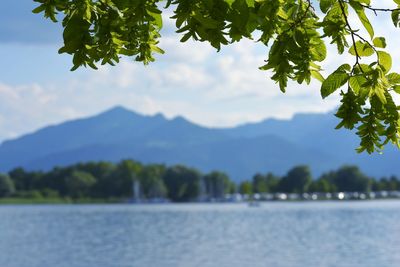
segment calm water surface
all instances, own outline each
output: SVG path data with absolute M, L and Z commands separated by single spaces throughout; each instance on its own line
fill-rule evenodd
M 400 266 L 400 201 L 367 201 L 365 202 L 326 202 L 264 203 L 258 208 L 251 208 L 243 204 L 208 204 L 156 205 L 96 205 L 0 206 L 0 267 L 164 267 L 198 267 L 286 266 L 290 267 L 317 266 L 356 266 L 369 267 Z

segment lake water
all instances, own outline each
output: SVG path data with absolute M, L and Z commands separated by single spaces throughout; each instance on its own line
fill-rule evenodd
M 121 205 L 55 205 L 33 206 L 0 206 L 0 267 L 184 267 L 207 267 L 286 266 L 291 267 L 356 266 L 369 267 L 400 266 L 400 201 L 366 201 L 364 202 L 321 202 L 265 203 L 256 208 L 241 204 Z

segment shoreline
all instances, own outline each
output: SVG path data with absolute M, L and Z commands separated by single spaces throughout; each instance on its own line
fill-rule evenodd
M 338 202 L 364 202 L 394 200 L 400 200 L 399 198 L 386 198 L 364 199 L 329 199 L 307 200 L 302 199 L 294 200 L 275 200 L 249 201 L 215 201 L 171 202 L 131 202 L 127 200 L 119 200 L 115 199 L 111 200 L 97 199 L 83 199 L 79 200 L 63 199 L 33 199 L 11 198 L 4 198 L 0 200 L 0 206 L 13 205 L 99 205 L 97 204 L 106 205 L 150 205 L 177 205 L 193 204 L 208 205 L 231 204 L 243 204 L 251 206 L 255 203 L 260 205 L 270 203 L 320 203 L 327 202 L 325 203 Z

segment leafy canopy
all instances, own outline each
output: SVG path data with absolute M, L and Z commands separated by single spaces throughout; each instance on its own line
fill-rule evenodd
M 145 64 L 154 61 L 154 53 L 165 53 L 158 45 L 162 23 L 162 8 L 173 8 L 177 32 L 182 35 L 181 42 L 191 39 L 203 42 L 207 42 L 218 50 L 223 46 L 239 41 L 243 38 L 253 39 L 256 32 L 258 37 L 255 41 L 269 47 L 266 64 L 259 69 L 273 71 L 272 79 L 279 84 L 280 89 L 284 92 L 287 86 L 288 80 L 309 84 L 312 78 L 322 81 L 321 94 L 324 99 L 341 88 L 341 104 L 336 115 L 341 121 L 336 128 L 356 129 L 361 141 L 358 152 L 366 151 L 370 153 L 382 150 L 384 145 L 391 142 L 399 147 L 399 108 L 393 100 L 393 96 L 400 93 L 400 74 L 391 71 L 392 59 L 387 51 L 385 37 L 375 36 L 374 29 L 368 17 L 380 13 L 390 14 L 395 28 L 400 26 L 400 0 L 393 0 L 397 8 L 388 9 L 373 6 L 369 0 L 173 0 L 33 0 L 41 4 L 32 11 L 41 14 L 55 22 L 62 17 L 64 45 L 58 52 L 73 55 L 73 70 L 83 66 L 96 69 L 98 64 L 117 64 L 121 55 L 130 56 Z M 325 78 L 321 74 L 321 63 L 325 60 L 327 52 L 325 42 L 335 45 L 339 54 L 346 52 L 352 55 L 355 60 L 352 64 L 343 64 Z M 362 35 L 358 28 L 351 24 L 355 15 L 367 34 Z

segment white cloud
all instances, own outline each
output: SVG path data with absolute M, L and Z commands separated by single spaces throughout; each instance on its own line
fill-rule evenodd
M 184 61 L 190 63 L 202 63 L 209 59 L 211 55 L 215 53 L 215 49 L 206 43 L 196 42 L 190 40 L 185 43 L 179 42 L 180 35 L 174 33 L 169 36 L 162 37 L 160 43 L 160 47 L 165 50 L 165 54 L 156 56 L 158 60 L 166 62 L 173 61 Z
M 50 92 L 45 90 L 40 86 L 36 84 L 16 86 L 14 87 L 0 83 L 0 140 L 7 137 L 12 137 L 35 128 L 39 125 L 50 123 L 59 120 L 60 117 L 67 118 L 60 110 L 55 110 L 51 112 L 42 108 L 52 101 L 56 97 Z

